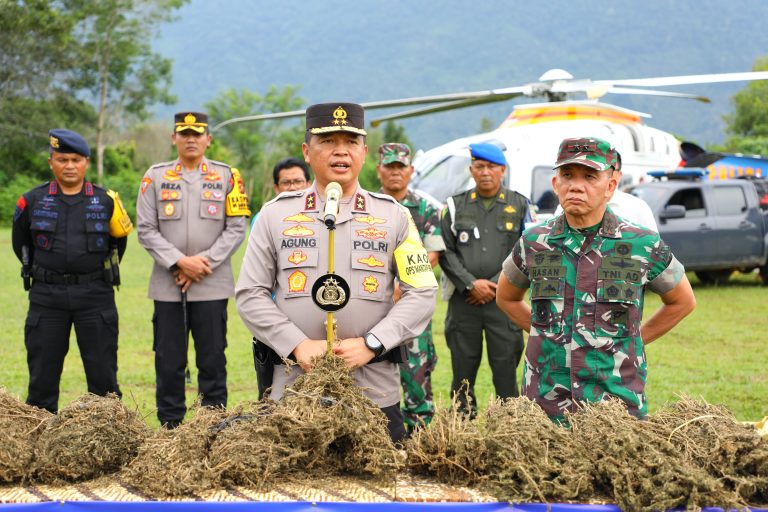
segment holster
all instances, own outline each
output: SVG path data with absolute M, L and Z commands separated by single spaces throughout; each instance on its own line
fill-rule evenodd
M 258 399 L 262 399 L 267 389 L 272 385 L 274 374 L 274 365 L 279 363 L 274 362 L 275 356 L 279 360 L 276 353 L 269 347 L 255 338 L 254 337 L 252 346 L 254 365 L 257 379 Z
M 29 246 L 23 245 L 21 249 L 22 255 L 22 261 L 21 276 L 23 280 L 24 291 L 29 291 L 31 287 L 32 279 L 32 265 L 30 259 L 29 250 Z

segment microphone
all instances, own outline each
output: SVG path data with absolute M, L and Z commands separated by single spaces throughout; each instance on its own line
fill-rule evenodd
M 327 185 L 325 190 L 326 198 L 324 213 L 324 223 L 329 229 L 333 229 L 335 227 L 336 217 L 339 211 L 339 203 L 342 193 L 342 189 L 338 182 L 332 182 Z

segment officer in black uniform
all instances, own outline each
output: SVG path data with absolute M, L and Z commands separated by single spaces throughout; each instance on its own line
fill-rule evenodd
M 458 393 L 462 409 L 467 411 L 466 394 L 461 391 L 465 379 L 469 385 L 466 391 L 475 406 L 474 384 L 483 354 L 483 332 L 488 348 L 488 356 L 496 395 L 502 398 L 518 396 L 519 392 L 516 380 L 516 371 L 523 349 L 522 331 L 496 306 L 495 292 L 502 264 L 520 236 L 526 222 L 531 220 L 529 201 L 522 195 L 502 186 L 503 176 L 508 166 L 502 150 L 490 143 L 470 144 L 471 165 L 470 172 L 476 184 L 475 188 L 448 198 L 441 222 L 441 232 L 447 249 L 440 256 L 440 266 L 455 288 L 448 305 L 445 327 L 446 342 L 451 351 L 453 372 L 452 391 Z M 476 406 L 470 412 L 475 414 Z
M 100 395 L 112 393 L 120 394 L 117 377 L 118 316 L 115 304 L 113 286 L 119 284 L 119 261 L 126 248 L 127 235 L 132 229 L 132 224 L 116 193 L 96 186 L 85 180 L 90 154 L 89 146 L 79 134 L 66 129 L 54 129 L 49 132 L 50 153 L 49 164 L 56 178 L 23 194 L 18 200 L 13 222 L 12 235 L 13 249 L 22 264 L 22 272 L 30 303 L 25 329 L 25 341 L 29 371 L 28 404 L 56 412 L 58 407 L 59 383 L 65 357 L 68 351 L 71 327 L 73 323 L 87 380 L 88 392 Z

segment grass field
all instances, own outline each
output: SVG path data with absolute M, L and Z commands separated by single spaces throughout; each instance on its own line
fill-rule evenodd
M 767 288 L 760 286 L 755 274 L 737 276 L 729 285 L 710 288 L 699 286 L 695 277 L 689 276 L 694 284 L 698 308 L 673 331 L 648 347 L 649 375 L 647 390 L 651 413 L 680 394 L 702 397 L 708 401 L 727 405 L 740 420 L 754 421 L 768 415 L 768 315 L 766 311 Z M 157 425 L 154 408 L 154 374 L 151 325 L 152 303 L 146 296 L 152 258 L 139 246 L 134 232 L 121 268 L 123 284 L 116 296 L 120 318 L 119 361 L 119 380 L 126 402 L 137 407 L 151 425 Z M 26 395 L 27 372 L 23 330 L 28 303 L 19 274 L 20 266 L 12 251 L 9 228 L 0 229 L 0 306 L 4 312 L 0 318 L 0 385 L 23 399 Z M 234 302 L 229 301 L 228 352 L 229 405 L 256 397 L 256 385 L 252 362 L 250 336 L 237 314 Z M 439 361 L 432 381 L 436 397 L 444 402 L 448 399 L 451 378 L 450 359 L 443 332 L 446 303 L 439 299 L 433 323 Z M 73 333 L 62 377 L 60 407 L 84 393 L 86 388 L 82 366 Z M 482 408 L 493 392 L 488 365 L 483 365 L 475 387 Z M 646 318 L 659 306 L 658 297 L 650 292 L 646 297 Z M 233 260 L 237 273 L 244 251 L 244 244 Z M 195 400 L 195 387 L 187 387 L 188 404 Z M 196 371 L 192 368 L 194 383 Z

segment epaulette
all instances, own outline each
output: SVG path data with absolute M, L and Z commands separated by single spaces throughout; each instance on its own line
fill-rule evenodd
M 392 196 L 386 194 L 375 192 L 369 192 L 371 191 L 367 192 L 372 196 L 381 199 L 385 199 L 385 200 L 399 204 Z
M 288 198 L 300 197 L 310 189 L 303 189 L 305 190 L 288 191 L 284 191 L 279 194 L 274 198 L 265 203 L 264 203 L 263 207 L 265 207 L 280 200 Z
M 212 160 L 208 160 L 208 163 L 223 167 L 229 169 L 233 168 L 232 167 L 231 165 L 218 161 Z
M 173 161 L 169 161 L 155 164 L 150 167 L 149 170 L 151 170 L 164 167 L 174 167 L 177 161 L 178 160 L 171 160 Z

